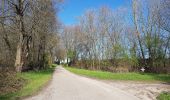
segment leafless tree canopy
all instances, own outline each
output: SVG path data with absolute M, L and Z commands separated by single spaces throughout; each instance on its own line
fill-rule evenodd
M 132 0 L 131 8 L 127 9 L 123 7 L 118 8 L 114 10 L 106 6 L 104 6 L 98 9 L 88 9 L 85 13 L 78 17 L 78 24 L 62 27 L 60 22 L 57 17 L 61 1 L 63 0 L 0 0 L 0 67 L 4 68 L 8 67 L 15 68 L 15 70 L 19 72 L 28 69 L 41 69 L 46 68 L 56 57 L 58 60 L 70 57 L 72 65 L 85 68 L 112 71 L 134 71 L 138 70 L 142 67 L 144 67 L 151 72 L 169 72 L 170 66 L 170 4 L 170 0 Z
M 59 20 L 56 17 L 57 14 L 60 1 L 55 0 L 55 2 L 51 0 L 0 0 L 0 52 L 0 67 L 4 68 L 7 67 L 11 67 L 15 68 L 18 72 L 22 70 L 30 68 L 34 69 L 40 69 L 45 68 L 50 62 L 46 59 L 53 59 L 55 51 L 57 47 L 59 42 L 59 38 L 57 34 L 59 30 L 58 28 L 59 24 Z
M 74 66 L 87 68 L 92 69 L 104 70 L 115 71 L 119 70 L 126 71 L 138 70 L 142 67 L 146 67 L 147 71 L 156 72 L 162 71 L 163 72 L 168 72 L 169 67 L 170 63 L 170 38 L 169 23 L 170 19 L 169 15 L 170 9 L 170 4 L 169 0 L 133 0 L 131 9 L 133 11 L 127 11 L 127 9 L 122 7 L 117 9 L 113 10 L 108 7 L 104 6 L 99 9 L 91 9 L 86 11 L 83 15 L 78 18 L 78 24 L 71 26 L 65 26 L 64 30 L 62 34 L 63 38 L 63 42 L 67 53 L 67 56 L 72 59 L 72 63 Z M 129 22 L 126 18 L 130 16 L 133 21 Z

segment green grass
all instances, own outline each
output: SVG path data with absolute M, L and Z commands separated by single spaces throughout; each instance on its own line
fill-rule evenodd
M 142 73 L 114 73 L 108 72 L 98 71 L 94 71 L 82 69 L 80 69 L 69 67 L 64 67 L 71 72 L 75 73 L 76 74 L 82 75 L 94 78 L 102 79 L 107 80 L 124 80 L 137 81 L 156 82 L 154 81 L 166 82 L 170 82 L 170 75 L 164 74 L 160 74 L 146 73 L 140 74 Z
M 54 70 L 54 68 L 48 68 L 50 69 L 43 70 L 36 72 L 35 71 L 25 72 L 18 74 L 18 77 L 20 77 L 26 80 L 26 82 L 22 89 L 18 91 L 13 93 L 9 93 L 4 95 L 0 95 L 0 100 L 17 100 L 24 97 L 29 96 L 30 96 L 36 93 L 44 86 L 48 83 L 52 76 L 52 74 Z
M 162 93 L 156 98 L 159 100 L 170 100 L 170 92 L 168 93 Z
M 57 64 L 52 64 L 51 66 L 52 68 L 57 66 Z

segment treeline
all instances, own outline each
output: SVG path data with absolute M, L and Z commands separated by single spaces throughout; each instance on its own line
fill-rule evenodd
M 169 73 L 170 71 L 170 16 L 169 18 L 170 12 L 170 0 L 133 0 L 130 8 L 120 8 L 113 10 L 107 7 L 102 7 L 99 9 L 93 9 L 86 11 L 83 15 L 78 18 L 78 24 L 70 26 L 66 26 L 61 34 L 63 42 L 65 47 L 66 53 L 68 58 L 71 58 L 72 62 L 72 65 L 83 68 L 98 70 L 102 70 L 113 71 L 117 72 L 139 71 L 141 67 L 145 67 L 146 71 L 151 72 L 160 72 Z M 131 9 L 131 11 L 128 10 Z
M 11 68 L 9 69 L 14 69 L 18 72 L 20 72 L 24 70 L 32 69 L 36 69 L 37 70 L 46 68 L 52 61 L 54 57 L 56 51 L 58 47 L 59 39 L 58 35 L 57 35 L 59 27 L 59 21 L 56 17 L 56 16 L 58 12 L 60 3 L 61 0 L 7 0 L 0 0 L 0 68 L 2 69 Z

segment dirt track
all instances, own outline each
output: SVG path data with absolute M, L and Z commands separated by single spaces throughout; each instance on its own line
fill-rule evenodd
M 131 94 L 136 96 L 137 97 L 141 100 L 156 100 L 156 98 L 161 92 L 166 91 L 170 91 L 170 85 L 165 83 L 144 83 L 138 82 L 122 81 L 104 81 L 107 83 L 113 86 L 114 87 L 118 87 L 118 88 Z
M 88 78 L 76 75 L 71 73 L 60 66 L 56 69 L 56 70 L 53 76 L 53 78 L 51 82 L 47 88 L 42 91 L 37 95 L 26 99 L 27 100 L 139 100 L 137 97 L 132 94 L 129 93 L 129 92 L 119 89 L 119 87 L 110 85 L 110 84 L 100 81 L 93 79 Z

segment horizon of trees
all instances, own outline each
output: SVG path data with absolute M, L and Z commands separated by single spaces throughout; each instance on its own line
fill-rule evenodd
M 78 17 L 78 23 L 73 25 L 67 26 L 62 25 L 62 24 L 58 18 L 58 11 L 63 0 L 0 0 L 0 69 L 11 68 L 18 72 L 30 69 L 38 70 L 46 68 L 53 62 L 54 58 L 60 59 L 69 58 L 72 60 L 71 64 L 78 67 L 96 70 L 105 70 L 114 72 L 118 72 L 138 71 L 141 67 L 145 67 L 148 72 L 160 72 L 169 73 L 170 71 L 170 23 L 170 0 L 132 0 L 131 8 L 119 7 L 121 8 L 114 9 L 104 6 L 98 9 L 88 9 L 85 13 Z
M 62 41 L 66 52 L 66 56 L 72 59 L 72 65 L 82 68 L 93 69 L 101 70 L 114 71 L 119 67 L 124 69 L 128 68 L 124 71 L 134 70 L 138 70 L 143 66 L 149 72 L 164 72 L 169 73 L 170 66 L 170 24 L 169 26 L 170 20 L 170 1 L 166 0 L 147 0 L 143 1 L 137 0 L 133 0 L 131 6 L 131 11 L 124 8 L 120 8 L 112 10 L 108 7 L 104 6 L 99 9 L 91 9 L 86 11 L 83 15 L 79 17 L 78 24 L 67 26 L 65 26 L 61 35 Z M 128 21 L 132 18 L 132 22 Z

